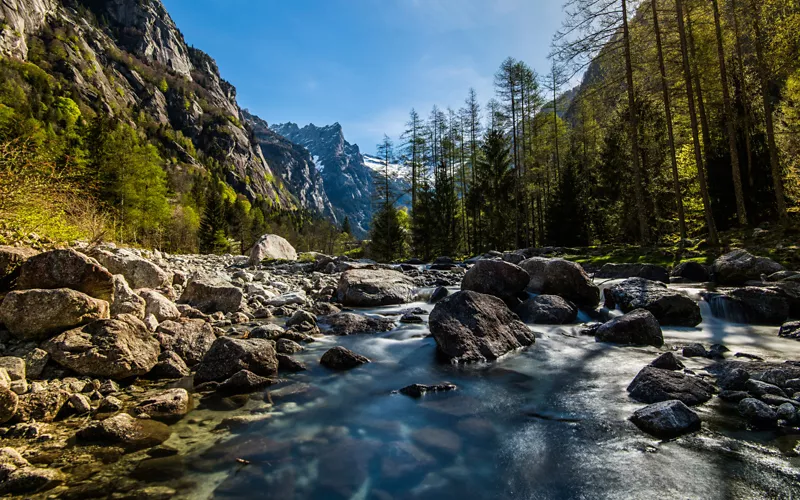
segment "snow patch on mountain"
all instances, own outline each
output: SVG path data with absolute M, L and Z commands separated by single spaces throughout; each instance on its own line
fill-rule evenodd
M 404 166 L 396 163 L 389 163 L 387 170 L 385 162 L 386 161 L 374 156 L 367 154 L 362 154 L 365 165 L 378 175 L 384 175 L 388 172 L 388 176 L 392 179 L 399 179 L 404 177 Z

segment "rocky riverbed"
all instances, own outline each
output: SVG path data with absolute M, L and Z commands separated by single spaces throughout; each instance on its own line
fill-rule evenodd
M 599 498 L 689 497 L 694 498 L 797 497 L 800 390 L 799 335 L 800 276 L 769 260 L 733 250 L 710 266 L 684 265 L 671 270 L 644 265 L 608 266 L 590 277 L 579 264 L 536 255 L 536 250 L 489 254 L 460 264 L 442 257 L 431 265 L 416 263 L 389 266 L 313 254 L 297 255 L 282 242 L 266 236 L 250 256 L 175 256 L 107 246 L 45 251 L 0 247 L 0 320 L 5 327 L 0 338 L 0 492 L 35 498 Z

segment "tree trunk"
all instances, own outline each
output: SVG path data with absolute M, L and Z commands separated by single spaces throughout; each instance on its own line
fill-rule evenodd
M 686 27 L 690 52 L 691 68 L 696 89 L 697 103 L 697 108 L 699 112 L 701 131 L 703 142 L 703 152 L 706 164 L 708 166 L 711 146 L 710 129 L 706 111 L 702 86 L 696 55 L 696 48 L 693 33 L 693 27 L 690 10 L 686 7 Z
M 735 41 L 737 57 L 737 67 L 739 79 L 741 87 L 740 92 L 742 96 L 741 100 L 744 111 L 744 121 L 743 125 L 747 159 L 747 168 L 748 184 L 752 187 L 754 183 L 754 172 L 752 160 L 752 147 L 750 131 L 751 131 L 751 111 L 747 96 L 747 90 L 744 65 L 744 59 L 738 20 L 738 13 L 736 0 L 731 0 L 731 7 L 733 19 L 735 35 Z

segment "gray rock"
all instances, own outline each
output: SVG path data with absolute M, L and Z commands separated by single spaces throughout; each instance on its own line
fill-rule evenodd
M 686 346 L 683 348 L 682 353 L 683 356 L 688 358 L 695 357 L 708 357 L 709 353 L 702 344 L 695 343 Z
M 494 296 L 499 298 L 512 307 L 519 303 L 519 296 L 524 290 L 531 278 L 526 271 L 517 265 L 502 261 L 486 260 L 480 260 L 468 270 L 462 281 L 461 289 Z
M 612 310 L 617 306 L 626 313 L 636 309 L 645 309 L 651 312 L 662 326 L 681 326 L 694 327 L 702 321 L 699 305 L 692 299 L 680 292 L 668 288 L 662 283 L 641 278 L 631 278 L 604 290 L 605 306 Z
M 94 258 L 102 265 L 113 274 L 123 275 L 130 286 L 135 289 L 157 289 L 171 286 L 173 277 L 157 265 L 125 249 L 119 249 L 112 251 L 99 248 L 95 248 L 89 251 L 89 255 Z
M 609 342 L 628 345 L 649 345 L 660 347 L 664 344 L 661 328 L 657 320 L 649 311 L 642 309 L 637 309 L 602 325 L 596 330 L 595 335 L 596 340 L 602 342 Z
M 137 405 L 133 410 L 134 415 L 141 418 L 146 416 L 153 419 L 171 422 L 179 419 L 188 413 L 191 408 L 190 396 L 186 390 L 182 388 L 170 389 L 146 399 Z
M 273 234 L 264 234 L 259 239 L 250 251 L 249 261 L 250 265 L 256 265 L 265 260 L 282 260 L 297 261 L 297 254 L 295 249 L 288 241 L 281 237 Z
M 217 390 L 222 393 L 235 394 L 248 393 L 273 384 L 273 380 L 269 378 L 257 375 L 247 370 L 240 370 L 220 384 Z
M 34 348 L 24 356 L 26 375 L 27 379 L 38 379 L 41 375 L 50 358 L 48 353 L 42 349 L 38 348 Z
M 510 311 L 503 301 L 495 297 L 471 291 L 461 291 L 443 300 L 436 305 L 429 318 L 430 329 L 437 343 L 439 353 L 452 363 L 463 363 L 492 361 L 514 350 L 529 346 L 535 342 L 535 334 Z
M 102 421 L 93 422 L 78 431 L 76 435 L 78 441 L 84 444 L 117 445 L 129 451 L 135 451 L 156 446 L 164 442 L 170 435 L 170 431 L 167 425 L 158 421 L 137 419 L 126 413 L 121 413 Z
M 800 321 L 795 321 L 791 322 L 783 323 L 779 331 L 779 337 L 789 338 L 797 340 L 800 340 Z
M 54 250 L 31 257 L 20 266 L 16 286 L 17 290 L 38 289 L 50 289 L 67 288 L 84 293 L 92 297 L 111 302 L 113 298 L 113 276 L 95 260 L 72 250 Z
M 227 282 L 218 279 L 204 278 L 194 278 L 187 285 L 180 298 L 179 302 L 188 304 L 207 314 L 210 314 L 215 312 L 232 313 L 240 311 L 243 303 L 243 294 L 241 290 Z
M 320 360 L 320 364 L 328 368 L 335 370 L 348 370 L 370 362 L 369 359 L 361 355 L 355 353 L 341 346 L 337 346 L 325 352 Z
M 68 400 L 70 407 L 74 410 L 76 414 L 81 415 L 86 414 L 92 411 L 92 407 L 90 401 L 85 395 L 81 394 L 72 394 Z
M 116 379 L 123 379 L 146 374 L 156 364 L 160 349 L 159 343 L 147 330 L 146 326 L 138 319 L 129 315 L 122 315 L 118 319 L 100 320 L 78 329 L 71 330 L 55 337 L 43 344 L 42 348 L 47 351 L 55 362 L 82 375 L 93 376 Z
M 717 379 L 717 383 L 722 389 L 730 391 L 740 391 L 745 389 L 745 385 L 750 378 L 749 372 L 739 368 L 733 368 L 735 369 L 728 370 L 720 374 Z
M 757 427 L 774 427 L 777 423 L 778 415 L 770 406 L 765 403 L 754 398 L 747 398 L 742 400 L 738 404 L 738 410 L 741 416 L 748 420 L 749 423 Z
M 591 280 L 584 270 L 579 264 L 561 259 L 549 259 L 537 257 L 520 262 L 520 267 L 529 273 L 530 279 L 527 289 L 530 292 L 540 294 L 557 295 L 581 307 L 594 309 L 600 301 L 600 290 Z
M 368 269 L 353 269 L 345 272 L 341 275 L 336 292 L 338 300 L 346 306 L 361 307 L 371 307 L 406 303 L 411 301 L 414 288 L 413 282 L 407 277 L 401 273 L 396 271 L 381 269 L 372 270 Z
M 146 289 L 138 291 L 139 296 L 145 300 L 146 305 L 145 312 L 145 316 L 153 315 L 159 323 L 166 321 L 180 319 L 181 313 L 173 302 L 156 290 Z
M 65 479 L 63 473 L 57 470 L 33 467 L 21 467 L 9 472 L 0 485 L 0 495 L 21 495 L 47 491 L 61 484 Z
M 779 419 L 784 420 L 790 423 L 794 422 L 796 419 L 797 411 L 795 405 L 788 402 L 779 405 L 776 412 Z
M 293 373 L 307 370 L 306 365 L 299 361 L 286 354 L 277 353 L 277 356 L 279 368 L 279 371 Z
M 197 319 L 182 319 L 175 321 L 166 321 L 160 324 L 156 330 L 156 337 L 163 351 L 172 351 L 182 358 L 186 365 L 191 367 L 200 362 L 211 347 L 217 338 L 211 325 L 203 320 Z
M 457 390 L 457 385 L 445 382 L 433 385 L 413 384 L 402 388 L 398 392 L 413 398 L 419 398 L 429 393 L 446 392 Z
M 651 361 L 650 366 L 657 368 L 676 371 L 677 370 L 682 370 L 684 367 L 683 363 L 679 360 L 677 358 L 674 353 L 668 352 L 661 355 L 652 362 Z
M 61 289 L 35 289 L 16 291 L 7 294 L 0 307 L 0 320 L 12 334 L 24 340 L 43 340 L 69 329 L 77 327 L 98 319 L 109 318 L 109 305 L 106 301 L 96 299 L 77 291 L 63 288 Z
M 668 271 L 664 267 L 652 264 L 630 263 L 607 263 L 602 266 L 599 271 L 595 274 L 595 278 L 608 279 L 642 278 L 648 280 L 665 283 L 669 283 L 669 276 Z
M 751 378 L 744 383 L 744 389 L 756 397 L 760 397 L 766 394 L 770 394 L 779 396 L 786 397 L 785 392 L 780 387 L 758 380 Z
M 744 250 L 737 249 L 718 258 L 714 263 L 712 267 L 712 271 L 714 280 L 717 284 L 730 286 L 743 285 L 749 281 L 760 280 L 762 275 L 768 276 L 776 272 L 785 270 L 783 266 L 768 258 L 760 257 L 756 257 Z
M 298 310 L 287 320 L 286 327 L 288 328 L 306 323 L 313 325 L 316 325 L 317 319 L 315 315 L 311 313 L 304 310 Z
M 148 375 L 153 378 L 158 379 L 177 379 L 186 377 L 190 375 L 190 370 L 184 361 L 179 355 L 172 351 L 163 351 L 159 356 L 157 364 L 153 368 Z
M 754 287 L 746 287 L 733 290 L 726 293 L 707 293 L 703 296 L 709 304 L 713 315 L 734 322 L 753 324 L 782 325 L 788 318 L 790 313 L 790 302 L 783 293 L 768 288 Z
M 576 321 L 578 313 L 577 307 L 558 296 L 552 295 L 540 295 L 527 300 L 515 308 L 514 312 L 519 316 L 521 321 L 532 324 L 549 324 L 553 325 L 562 324 L 570 324 Z
M 120 411 L 124 406 L 121 400 L 114 396 L 108 395 L 101 400 L 98 406 L 98 413 L 114 413 Z
M 699 430 L 702 422 L 696 413 L 679 400 L 670 400 L 655 403 L 635 411 L 630 420 L 642 430 L 659 438 L 666 439 L 671 439 L 681 435 Z
M 67 402 L 70 395 L 67 391 L 60 389 L 49 389 L 43 391 L 26 394 L 19 398 L 19 403 L 16 416 L 15 418 L 22 422 L 29 422 L 33 420 L 46 423 L 52 422 Z
M 695 282 L 704 283 L 710 281 L 710 271 L 709 267 L 699 263 L 691 261 L 678 264 L 672 271 L 670 276 L 674 277 L 683 278 L 691 282 Z
M 4 245 L 0 245 L 0 280 L 10 275 L 27 260 L 39 252 L 31 248 L 23 247 L 16 247 Z
M 720 392 L 719 397 L 722 400 L 734 403 L 738 403 L 744 399 L 751 397 L 746 391 L 730 390 L 724 390 Z
M 290 355 L 304 350 L 304 348 L 299 344 L 291 340 L 283 338 L 281 338 L 276 341 L 276 353 Z
M 432 292 L 428 302 L 432 304 L 435 304 L 445 298 L 449 295 L 449 290 L 445 287 L 441 286 L 438 287 Z
M 276 340 L 286 334 L 286 330 L 278 325 L 272 324 L 267 324 L 256 327 L 247 334 L 247 338 L 258 339 Z
M 714 387 L 699 378 L 679 372 L 645 366 L 637 375 L 628 387 L 627 390 L 633 399 L 646 403 L 654 403 L 671 400 L 679 400 L 690 406 L 699 405 L 710 400 L 714 392 Z
M 222 381 L 230 377 L 240 370 L 247 370 L 261 376 L 268 377 L 275 375 L 278 369 L 278 362 L 273 342 L 267 340 L 259 339 L 236 339 L 221 337 L 215 341 L 198 366 L 195 375 L 195 384 L 211 381 Z
M 341 312 L 330 316 L 326 316 L 320 319 L 321 323 L 329 326 L 329 333 L 340 336 L 359 334 L 377 333 L 391 330 L 395 326 L 395 322 L 391 319 L 345 312 Z

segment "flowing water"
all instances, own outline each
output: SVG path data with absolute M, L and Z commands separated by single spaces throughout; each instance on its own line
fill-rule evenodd
M 288 383 L 251 396 L 203 404 L 174 428 L 176 432 L 167 444 L 182 450 L 179 456 L 142 461 L 133 474 L 153 484 L 167 484 L 190 498 L 363 499 L 463 499 L 766 498 L 791 498 L 800 495 L 796 436 L 747 431 L 734 409 L 716 399 L 695 409 L 704 421 L 702 432 L 665 443 L 643 433 L 627 420 L 642 405 L 627 397 L 626 387 L 640 369 L 662 352 L 689 342 L 724 343 L 733 353 L 744 352 L 771 360 L 800 359 L 800 342 L 777 338 L 777 328 L 737 325 L 713 318 L 703 302 L 704 322 L 697 328 L 664 328 L 665 348 L 617 347 L 577 335 L 575 327 L 531 326 L 538 336 L 534 346 L 487 366 L 457 367 L 437 362 L 435 344 L 425 325 L 402 325 L 389 333 L 320 339 L 296 357 L 308 365 L 310 371 L 288 377 Z M 370 358 L 372 363 L 341 374 L 318 366 L 320 354 L 337 343 Z M 417 400 L 392 392 L 412 383 L 432 384 L 445 381 L 458 385 L 458 391 L 429 395 Z M 425 303 L 360 311 L 366 314 L 394 315 L 411 307 L 432 308 Z M 232 431 L 209 432 L 217 423 L 232 416 L 245 416 Z M 709 360 L 685 359 L 686 367 L 701 373 Z M 685 288 L 696 297 L 700 289 Z

